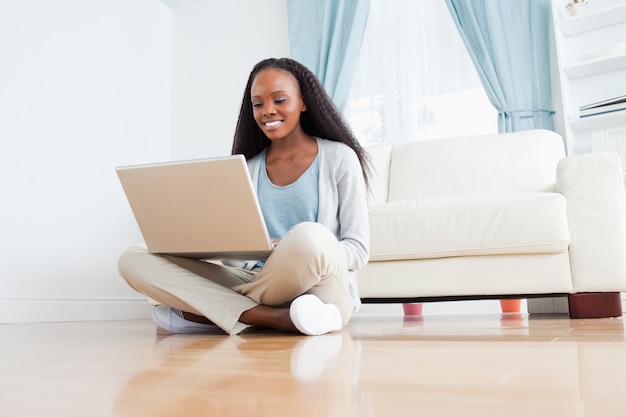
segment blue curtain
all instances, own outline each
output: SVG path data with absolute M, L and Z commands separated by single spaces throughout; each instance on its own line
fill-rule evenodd
M 504 1 L 500 0 L 446 0 L 449 9 L 473 60 L 490 101 L 498 111 L 498 124 L 500 133 L 540 128 L 554 130 L 550 73 L 549 37 L 550 17 L 550 0 Z
M 291 57 L 305 65 L 318 77 L 339 110 L 344 111 L 349 96 L 352 79 L 357 62 L 369 11 L 370 0 L 287 0 Z

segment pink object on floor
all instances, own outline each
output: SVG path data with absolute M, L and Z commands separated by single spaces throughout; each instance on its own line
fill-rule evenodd
M 404 315 L 409 316 L 422 315 L 422 311 L 423 305 L 422 303 L 411 303 L 407 304 L 403 304 Z
M 503 313 L 519 313 L 521 308 L 521 299 L 502 299 L 504 300 L 500 300 L 500 302 L 501 308 Z

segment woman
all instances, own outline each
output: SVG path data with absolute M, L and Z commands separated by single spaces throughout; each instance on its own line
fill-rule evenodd
M 231 335 L 251 326 L 262 326 L 284 331 L 316 335 L 338 330 L 347 323 L 360 304 L 354 271 L 367 263 L 369 252 L 369 236 L 366 196 L 367 169 L 364 151 L 315 76 L 302 64 L 287 58 L 260 61 L 253 69 L 248 79 L 234 138 L 232 153 L 245 155 L 269 233 L 276 246 L 266 262 L 252 261 L 222 264 L 172 256 L 149 254 L 144 245 L 134 245 L 120 257 L 119 270 L 130 286 L 161 303 L 153 311 L 153 318 L 160 327 L 179 333 L 208 331 L 216 325 Z

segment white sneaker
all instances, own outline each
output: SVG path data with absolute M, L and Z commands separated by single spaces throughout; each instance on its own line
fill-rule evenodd
M 181 310 L 162 305 L 158 305 L 152 309 L 152 318 L 159 327 L 174 333 L 200 333 L 205 332 L 214 331 L 219 328 L 215 325 L 213 325 L 194 322 L 184 319 Z
M 324 304 L 317 296 L 310 294 L 306 294 L 296 298 L 291 304 L 290 309 L 290 318 L 298 330 L 302 333 L 308 335 L 319 335 L 342 329 L 342 320 L 341 315 L 337 307 L 333 304 Z

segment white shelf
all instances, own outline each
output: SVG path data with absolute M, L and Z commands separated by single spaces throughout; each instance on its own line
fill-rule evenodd
M 590 12 L 586 12 L 578 16 L 565 18 L 559 21 L 559 26 L 562 33 L 566 36 L 571 36 L 606 27 L 615 24 L 626 22 L 626 3 Z
M 626 69 L 626 53 L 621 54 L 608 57 L 603 57 L 587 61 L 567 67 L 564 71 L 570 79 L 578 79 L 623 69 Z
M 570 121 L 570 125 L 574 130 L 579 132 L 583 131 L 594 130 L 626 125 L 626 110 L 621 110 L 619 111 L 580 118 L 572 119 Z
M 592 148 L 592 137 L 598 133 L 626 127 L 626 110 L 622 110 L 580 118 L 578 108 L 579 104 L 586 104 L 623 95 L 626 82 L 626 0 L 590 0 L 586 10 L 578 16 L 571 17 L 566 14 L 565 7 L 567 0 L 551 0 L 554 36 L 552 37 L 555 68 L 553 66 L 553 93 L 559 94 L 554 98 L 555 124 L 558 133 L 562 134 L 566 142 L 568 153 L 583 153 Z

